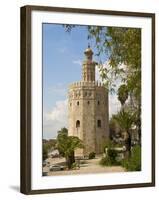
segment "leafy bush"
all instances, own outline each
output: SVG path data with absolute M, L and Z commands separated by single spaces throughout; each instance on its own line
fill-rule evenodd
M 108 149 L 112 149 L 118 147 L 123 147 L 123 144 L 121 144 L 117 143 L 112 140 L 107 140 L 107 141 L 104 145 L 104 153 L 106 148 Z
M 102 158 L 99 163 L 100 165 L 107 166 L 111 166 L 112 165 L 109 157 L 107 155 L 106 157 L 102 157 Z
M 91 152 L 89 155 L 89 159 L 91 159 L 95 158 L 95 154 L 96 156 L 95 152 Z
M 117 151 L 113 149 L 108 149 L 108 152 L 107 153 L 110 158 L 112 164 L 115 164 L 116 163 Z
M 106 148 L 113 148 L 115 145 L 113 141 L 111 140 L 107 140 L 107 141 L 104 146 L 104 150 Z
M 141 169 L 141 148 L 138 144 L 137 146 L 133 147 L 131 153 L 131 157 L 128 159 L 122 161 L 122 166 L 128 170 L 129 171 L 140 171 Z
M 72 162 L 71 169 L 79 169 L 80 168 L 79 163 L 74 162 L 73 164 Z
M 113 149 L 108 148 L 107 153 L 107 155 L 100 160 L 100 164 L 104 166 L 106 166 L 119 165 L 119 161 L 118 163 L 116 159 L 117 157 L 117 152 Z
M 45 161 L 48 157 L 48 149 L 46 145 L 43 145 L 43 161 Z

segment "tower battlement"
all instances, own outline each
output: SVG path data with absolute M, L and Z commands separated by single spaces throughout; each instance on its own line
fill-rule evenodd
M 91 81 L 93 82 L 89 81 L 91 82 L 80 81 L 79 82 L 75 82 L 69 85 L 69 89 L 75 88 L 78 87 L 84 87 L 82 86 L 87 87 L 92 87 L 90 86 L 95 87 L 95 86 L 98 87 L 104 87 L 104 86 L 101 82 L 97 81 Z

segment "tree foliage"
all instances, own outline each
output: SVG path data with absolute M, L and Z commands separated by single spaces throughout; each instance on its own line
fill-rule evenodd
M 132 148 L 132 154 L 131 158 L 126 159 L 121 162 L 123 163 L 121 163 L 123 167 L 127 169 L 129 171 L 141 171 L 141 146 L 138 145 Z
M 61 155 L 65 157 L 66 159 L 67 164 L 69 169 L 70 169 L 72 165 L 75 161 L 74 155 L 74 151 L 78 148 L 82 148 L 84 147 L 82 142 L 78 137 L 72 136 L 68 136 L 68 132 L 67 129 L 64 128 L 62 129 L 58 132 L 57 141 L 57 147 Z
M 131 102 L 131 110 L 133 107 L 132 113 L 136 113 L 136 117 L 132 117 L 130 112 L 124 112 L 118 113 L 118 118 L 119 116 L 118 122 L 120 122 L 120 126 L 127 129 L 129 135 L 128 129 L 129 125 L 133 123 L 137 124 L 140 141 L 141 139 L 141 29 L 137 28 L 106 27 L 92 26 L 88 26 L 88 38 L 95 40 L 95 46 L 97 49 L 97 54 L 99 57 L 102 53 L 109 60 L 108 65 L 104 68 L 103 64 L 99 65 L 100 73 L 103 81 L 105 81 L 107 87 L 112 91 L 116 86 L 116 81 L 119 86 L 117 93 L 118 93 L 118 100 L 121 102 L 122 108 L 129 96 L 130 98 Z
M 45 149 L 46 147 L 48 151 L 50 151 L 56 148 L 56 139 L 51 139 L 47 140 L 43 140 L 43 144 L 45 147 Z
M 125 144 L 126 150 L 129 158 L 131 155 L 131 130 L 133 123 L 134 125 L 135 118 L 134 113 L 133 113 L 129 111 L 121 110 L 116 116 L 115 114 L 115 118 L 120 126 L 122 130 L 122 131 L 126 133 Z
M 118 90 L 118 99 L 120 102 L 122 106 L 126 103 L 125 102 L 128 98 L 128 90 L 126 85 L 124 84 L 120 86 Z
M 109 121 L 109 138 L 112 140 L 120 135 L 121 135 L 120 132 L 121 134 L 121 129 L 118 123 L 115 119 L 114 116 L 116 115 L 113 115 Z
M 58 134 L 63 133 L 67 135 L 68 133 L 68 129 L 66 127 L 62 127 L 64 128 L 60 128 L 62 129 L 58 131 Z
M 123 132 L 124 131 L 129 132 L 133 124 L 135 119 L 134 115 L 135 114 L 131 112 L 127 110 L 128 111 L 122 110 L 121 111 L 117 113 L 118 114 L 114 116 L 114 117 L 120 126 Z
M 118 98 L 122 105 L 124 104 L 126 100 L 130 97 L 132 107 L 134 107 L 136 113 L 137 118 L 132 120 L 136 120 L 139 132 L 141 137 L 141 106 L 141 28 L 115 27 L 91 26 L 87 26 L 88 34 L 88 39 L 94 46 L 97 52 L 96 55 L 100 58 L 105 58 L 105 61 L 108 61 L 106 65 L 99 61 L 98 65 L 100 73 L 102 80 L 107 88 L 112 91 L 118 90 Z M 69 32 L 77 26 L 71 25 L 65 25 L 65 29 Z M 120 118 L 127 117 L 127 122 L 130 123 L 129 116 L 125 113 L 120 113 Z M 117 84 L 120 87 L 116 88 Z
M 43 146 L 43 161 L 45 161 L 48 157 L 48 149 L 46 145 L 44 143 Z
M 96 26 L 87 26 L 88 34 L 88 40 L 92 42 L 97 51 L 97 56 L 101 56 L 105 57 L 105 60 L 109 60 L 109 67 L 104 68 L 102 63 L 99 63 L 100 74 L 102 79 L 106 81 L 106 86 L 111 88 L 109 90 L 113 89 L 115 80 L 120 78 L 123 85 L 123 83 L 127 85 L 127 89 L 140 101 L 141 86 L 141 29 L 139 28 L 110 27 Z M 72 28 L 77 27 L 74 25 L 64 25 L 64 27 L 67 32 L 71 32 Z
M 60 133 L 57 138 L 57 147 L 63 156 L 64 155 L 66 157 L 70 155 L 74 150 L 78 148 L 82 148 L 83 147 L 82 142 L 78 137 L 72 136 L 68 136 L 68 135 L 64 133 Z

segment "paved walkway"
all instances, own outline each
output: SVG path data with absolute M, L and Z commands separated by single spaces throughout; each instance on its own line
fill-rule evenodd
M 81 160 L 80 169 L 69 170 L 57 171 L 49 171 L 49 165 L 48 165 L 45 167 L 43 169 L 44 172 L 48 172 L 48 176 L 55 175 L 66 175 L 83 174 L 101 173 L 109 173 L 120 172 L 124 172 L 125 170 L 121 166 L 117 166 L 107 167 L 99 165 L 99 160 L 100 162 L 101 157 L 96 157 L 98 158 L 87 160 Z M 50 162 L 50 166 L 55 164 L 64 165 L 65 165 L 65 158 L 48 158 L 47 161 Z

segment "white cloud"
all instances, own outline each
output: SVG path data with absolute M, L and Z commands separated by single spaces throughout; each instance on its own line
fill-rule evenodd
M 50 112 L 44 112 L 43 126 L 44 130 L 43 131 L 44 135 L 43 136 L 48 139 L 51 138 L 55 138 L 57 135 L 57 131 L 61 129 L 63 127 L 68 127 L 68 120 L 67 99 L 66 99 L 62 101 L 56 101 L 55 105 L 51 110 Z M 116 93 L 112 94 L 109 93 L 109 118 L 111 118 L 112 114 L 113 114 L 117 113 L 120 109 L 120 103 L 117 98 L 117 94 Z M 62 84 L 57 84 L 57 85 L 51 88 L 50 88 L 49 92 L 58 95 L 66 95 L 66 91 L 67 86 Z M 98 67 L 96 67 L 96 80 L 102 82 L 101 79 L 99 72 Z M 79 64 L 81 62 L 75 61 L 73 61 Z
M 60 84 L 55 85 L 48 89 L 48 93 L 56 95 L 65 96 L 66 96 L 67 88 L 67 86 L 63 84 L 59 83 Z
M 68 123 L 67 121 L 68 119 L 67 101 L 67 100 L 67 99 L 63 101 L 57 101 L 55 105 L 51 110 L 52 111 L 44 113 L 43 122 L 43 129 L 44 127 L 43 133 L 44 133 L 43 137 L 46 138 L 55 138 L 57 134 L 57 131 L 61 129 L 63 127 L 67 127 Z
M 79 59 L 77 60 L 73 60 L 72 63 L 75 64 L 82 66 L 80 65 L 82 65 L 82 61 Z
M 117 98 L 117 94 L 116 93 L 114 94 L 110 94 L 109 92 L 109 118 L 111 118 L 112 114 L 116 114 L 120 109 L 121 106 L 120 103 Z
M 67 105 L 68 101 L 67 99 L 63 101 L 57 101 L 55 105 L 51 110 L 50 112 L 44 112 L 43 123 L 43 133 L 44 133 L 43 137 L 47 139 L 51 138 L 55 138 L 57 135 L 57 131 L 61 129 L 63 127 L 68 127 L 68 112 Z M 109 118 L 114 114 L 118 112 L 120 109 L 120 103 L 117 99 L 117 95 L 116 94 L 110 95 L 109 93 Z

